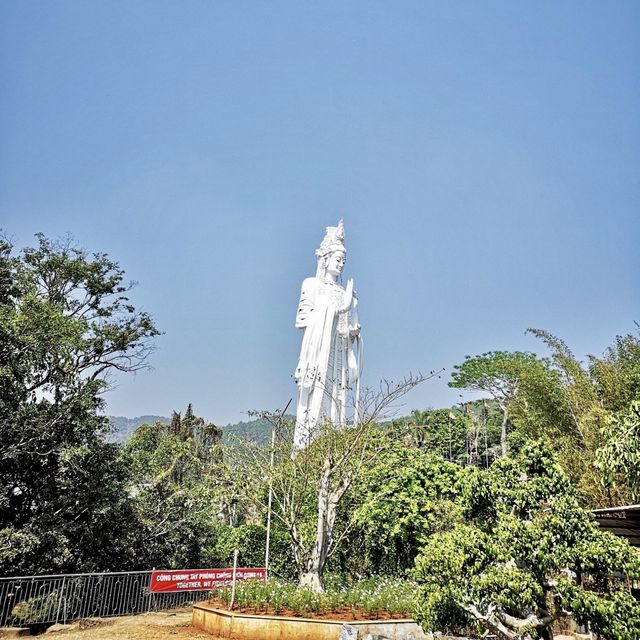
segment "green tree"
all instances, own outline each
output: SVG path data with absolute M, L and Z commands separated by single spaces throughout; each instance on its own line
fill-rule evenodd
M 426 449 L 441 456 L 445 460 L 453 461 L 463 465 L 470 464 L 481 466 L 487 466 L 499 455 L 501 423 L 501 414 L 494 401 L 476 400 L 448 409 L 413 410 L 409 416 L 395 419 L 388 428 L 396 438 L 400 438 L 409 446 Z
M 602 433 L 604 444 L 596 451 L 596 464 L 603 474 L 605 486 L 617 485 L 625 488 L 630 492 L 633 501 L 637 503 L 640 498 L 640 401 L 632 401 L 628 409 L 614 413 L 608 416 L 602 429 Z
M 628 334 L 616 336 L 613 346 L 608 347 L 601 358 L 588 356 L 590 375 L 594 383 L 598 397 L 600 398 L 605 409 L 614 412 L 628 408 L 632 401 L 640 399 L 640 340 L 637 335 Z M 635 328 L 639 328 L 638 322 Z
M 524 393 L 518 404 L 538 407 L 536 419 L 529 421 L 527 431 L 530 435 L 546 437 L 560 454 L 560 460 L 576 485 L 583 500 L 592 506 L 608 506 L 628 503 L 632 498 L 629 487 L 624 483 L 611 483 L 603 475 L 603 466 L 596 464 L 597 451 L 606 446 L 612 414 L 627 409 L 634 398 L 639 400 L 640 362 L 640 342 L 635 335 L 618 336 L 613 345 L 606 350 L 603 357 L 587 356 L 588 365 L 581 363 L 563 341 L 548 332 L 529 328 L 530 333 L 542 340 L 551 352 L 551 364 L 558 382 L 544 390 Z
M 507 430 L 510 414 L 510 408 L 517 396 L 524 376 L 531 374 L 532 369 L 540 369 L 545 366 L 533 353 L 521 352 L 492 351 L 473 357 L 467 356 L 464 362 L 455 366 L 449 386 L 468 390 L 488 393 L 498 405 L 502 413 L 501 437 L 500 442 L 503 457 L 507 455 Z
M 232 486 L 222 459 L 221 444 L 222 430 L 196 416 L 190 404 L 184 416 L 175 412 L 169 425 L 159 421 L 153 424 L 142 424 L 128 441 L 126 448 L 133 474 L 132 491 L 135 495 L 138 517 L 144 530 L 146 563 L 154 566 L 194 568 L 217 560 L 210 553 L 216 549 L 218 535 L 232 508 L 233 497 L 229 492 Z
M 419 619 L 426 629 L 447 629 L 479 626 L 503 639 L 552 637 L 551 625 L 570 613 L 579 623 L 589 623 L 593 631 L 611 640 L 629 640 L 640 636 L 640 607 L 629 591 L 629 580 L 640 577 L 640 555 L 623 540 L 600 530 L 591 513 L 581 508 L 567 477 L 555 460 L 549 446 L 533 443 L 524 447 L 517 458 L 501 458 L 487 472 L 469 467 L 460 503 L 466 520 L 451 530 L 431 537 L 416 560 L 416 575 L 421 585 Z
M 452 411 L 448 409 L 431 409 L 425 411 L 413 410 L 408 419 L 403 421 L 415 445 L 433 452 L 450 461 L 459 460 L 466 455 L 466 439 L 468 427 L 468 422 L 463 414 L 458 411 Z M 396 422 L 395 429 L 399 426 Z
M 545 331 L 530 329 L 530 333 L 541 339 L 550 350 L 550 358 L 542 359 L 528 353 L 493 352 L 470 358 L 456 368 L 451 385 L 477 391 L 483 390 L 495 397 L 501 397 L 502 427 L 501 442 L 505 442 L 507 424 L 511 427 L 509 440 L 516 449 L 529 439 L 545 438 L 553 444 L 565 469 L 577 487 L 582 500 L 593 506 L 609 505 L 615 502 L 626 502 L 629 498 L 629 492 L 620 484 L 605 487 L 601 471 L 595 463 L 596 450 L 603 446 L 603 428 L 612 407 L 619 407 L 620 398 L 631 398 L 635 392 L 636 369 L 640 369 L 640 362 L 635 362 L 640 350 L 632 335 L 617 339 L 616 345 L 607 350 L 604 359 L 589 356 L 589 367 L 577 360 L 563 341 Z
M 126 296 L 131 286 L 124 284 L 124 271 L 104 254 L 91 255 L 68 242 L 51 242 L 39 233 L 37 245 L 16 254 L 9 242 L 0 240 L 0 458 L 0 572 L 7 574 L 18 572 L 119 568 L 130 565 L 135 549 L 125 533 L 136 526 L 127 490 L 128 470 L 120 459 L 118 445 L 105 443 L 104 436 L 109 428 L 107 419 L 100 414 L 110 372 L 130 372 L 144 368 L 157 330 L 149 314 L 137 312 Z
M 232 566 L 235 550 L 238 550 L 237 566 L 246 567 L 263 567 L 265 562 L 266 532 L 266 527 L 260 524 L 254 524 L 244 523 L 234 527 L 230 526 L 223 526 L 219 530 L 215 548 L 209 550 L 210 557 L 221 567 Z M 295 579 L 296 575 L 295 563 L 291 555 L 288 533 L 281 528 L 272 524 L 270 535 L 269 574 L 290 580 Z
M 364 551 L 372 573 L 404 574 L 411 567 L 419 550 L 433 533 L 449 528 L 456 521 L 459 511 L 453 501 L 456 496 L 456 487 L 461 471 L 458 465 L 443 460 L 440 456 L 423 449 L 408 447 L 403 441 L 389 441 L 380 450 L 381 454 L 366 471 L 354 491 L 357 506 L 354 516 L 357 527 L 364 537 Z M 364 561 L 361 554 L 358 564 L 363 565 Z

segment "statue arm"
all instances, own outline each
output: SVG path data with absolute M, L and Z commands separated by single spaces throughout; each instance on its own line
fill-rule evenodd
M 353 338 L 357 338 L 360 334 L 360 329 L 362 328 L 360 325 L 360 318 L 358 318 L 358 298 L 355 291 L 353 293 L 353 303 L 351 306 L 351 316 L 349 320 L 349 335 Z
M 349 335 L 352 339 L 359 336 L 361 327 L 359 323 L 357 308 L 357 296 L 353 287 L 353 280 L 350 279 L 345 290 L 345 302 L 346 310 L 349 314 Z
M 297 310 L 295 324 L 295 328 L 304 328 L 308 325 L 309 318 L 315 307 L 315 300 L 317 288 L 317 282 L 316 278 L 308 278 L 303 281 L 301 291 L 300 299 Z

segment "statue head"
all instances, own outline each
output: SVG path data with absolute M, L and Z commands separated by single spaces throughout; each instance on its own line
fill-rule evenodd
M 332 270 L 337 270 L 336 276 L 340 274 L 346 257 L 346 249 L 344 243 L 344 224 L 341 218 L 336 227 L 327 226 L 325 235 L 319 247 L 315 252 L 318 259 L 318 264 L 316 277 L 324 278 L 330 265 L 331 257 L 338 254 L 334 259 L 331 265 Z M 341 254 L 342 260 L 338 259 Z

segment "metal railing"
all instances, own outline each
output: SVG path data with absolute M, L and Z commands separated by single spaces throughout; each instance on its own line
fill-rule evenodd
M 23 626 L 33 624 L 62 623 L 81 618 L 122 616 L 179 607 L 204 599 L 207 592 L 149 593 L 151 570 L 136 572 L 96 573 L 11 577 L 0 577 L 0 626 Z

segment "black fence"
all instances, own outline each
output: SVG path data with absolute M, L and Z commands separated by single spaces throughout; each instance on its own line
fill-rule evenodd
M 0 578 L 0 626 L 23 626 L 35 624 L 62 623 L 81 618 L 121 616 L 180 607 L 206 598 L 206 592 L 149 593 L 151 571 L 100 573 L 7 577 Z

